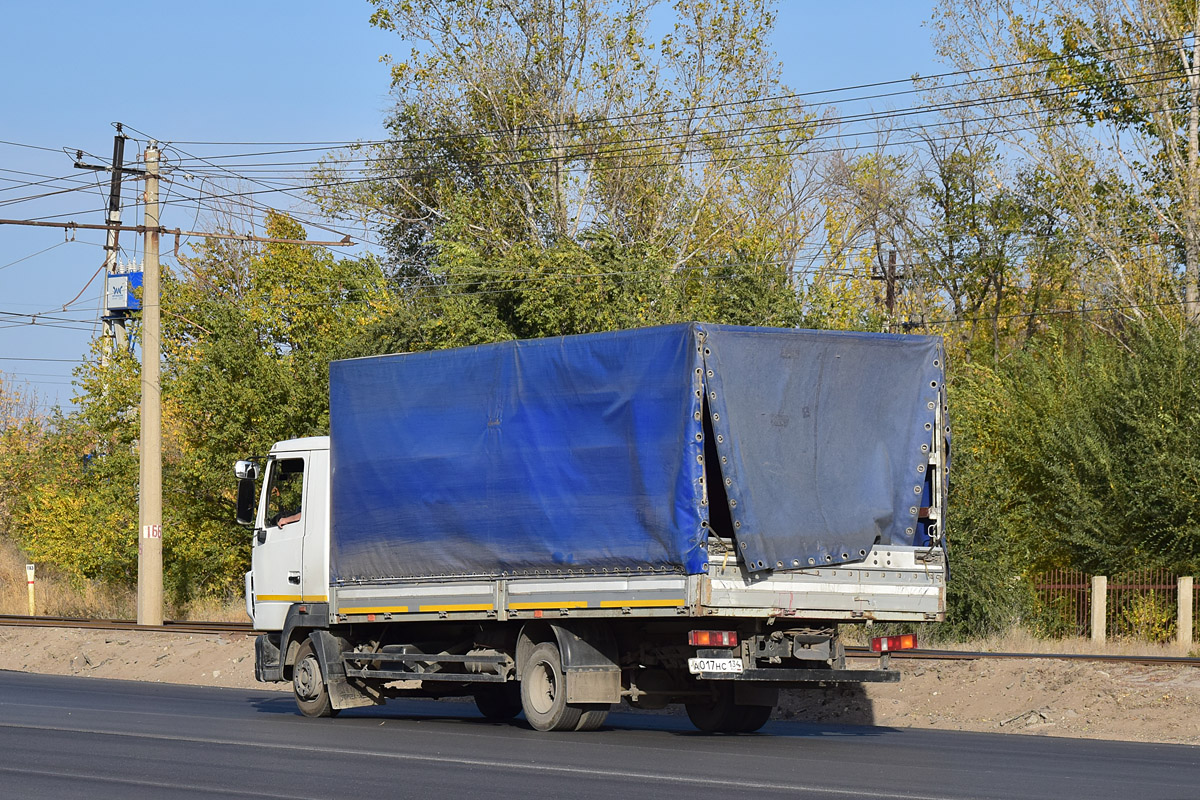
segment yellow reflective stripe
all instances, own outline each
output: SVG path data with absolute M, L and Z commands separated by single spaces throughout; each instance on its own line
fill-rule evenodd
M 642 608 L 685 607 L 687 602 L 683 599 L 648 599 L 646 600 L 606 600 L 599 603 L 600 608 Z M 535 601 L 510 603 L 508 607 L 513 610 L 589 608 L 588 602 L 580 600 L 563 600 L 559 601 Z M 473 604 L 453 604 L 421 605 L 416 611 L 425 613 L 438 612 L 468 612 L 491 611 L 495 608 L 489 603 L 477 603 Z M 338 610 L 338 614 L 409 613 L 409 606 L 373 606 L 371 607 L 343 607 Z M 269 599 L 287 599 L 281 596 L 272 596 Z M 260 595 L 258 599 L 267 599 Z
M 654 607 L 682 607 L 686 605 L 686 601 L 682 599 L 657 599 L 653 600 L 639 600 L 635 601 L 621 600 L 611 600 L 601 601 L 600 608 L 631 608 Z
M 327 595 L 274 595 L 256 594 L 254 598 L 258 601 L 269 602 L 327 602 Z
M 494 606 L 490 603 L 484 603 L 482 604 L 460 604 L 438 605 L 423 605 L 418 608 L 422 612 L 461 611 L 492 611 Z
M 389 613 L 407 613 L 409 609 L 408 606 L 387 606 L 385 607 L 343 607 L 339 609 L 338 614 L 366 614 Z

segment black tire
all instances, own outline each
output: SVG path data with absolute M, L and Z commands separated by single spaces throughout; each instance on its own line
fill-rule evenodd
M 600 728 L 606 720 L 611 707 L 610 704 L 581 704 L 578 706 L 582 711 L 580 720 L 574 730 L 583 732 L 596 730 Z
M 534 729 L 541 731 L 588 731 L 598 729 L 606 719 L 610 706 L 606 704 L 568 704 L 565 677 L 558 648 L 554 643 L 544 642 L 535 646 L 525 664 L 521 677 L 521 704 L 527 720 Z
M 293 693 L 298 707 L 302 714 L 308 717 L 332 717 L 337 715 L 338 710 L 333 708 L 316 653 L 311 641 L 306 639 L 299 649 L 292 673 Z
M 739 707 L 740 715 L 736 732 L 743 733 L 752 733 L 763 727 L 770 718 L 774 710 L 774 706 L 766 706 L 744 705 Z
M 487 720 L 502 721 L 510 720 L 518 715 L 522 710 L 522 702 L 519 684 L 515 682 L 509 682 L 503 684 L 481 687 L 474 693 L 474 700 L 478 710 Z
M 707 700 L 684 703 L 688 718 L 696 728 L 705 733 L 731 732 L 736 729 L 740 721 L 737 707 L 733 702 L 732 686 L 722 683 L 713 686 L 713 696 Z
M 686 703 L 685 708 L 690 721 L 701 731 L 707 733 L 749 733 L 760 729 L 769 719 L 773 710 L 773 706 L 747 705 L 739 705 L 734 700 L 734 687 L 731 683 L 723 682 L 712 687 L 714 694 L 709 700 L 701 702 Z

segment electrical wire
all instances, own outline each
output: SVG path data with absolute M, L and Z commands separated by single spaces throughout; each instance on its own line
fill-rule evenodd
M 244 180 L 262 186 L 266 186 L 266 184 L 252 178 L 248 178 L 207 160 L 193 155 L 173 145 L 168 146 L 178 151 L 191 158 L 196 159 L 211 166 L 216 167 L 236 179 Z M 335 234 L 336 235 L 346 236 L 345 233 L 334 228 L 313 222 L 311 225 Z M 285 195 L 295 199 L 299 199 L 306 203 L 311 202 L 308 198 L 298 198 L 289 191 L 284 191 Z M 147 135 L 143 132 L 131 127 L 130 130 Z M 262 207 L 263 211 L 274 211 L 274 209 Z
M 238 175 L 239 178 L 245 179 L 262 187 L 259 191 L 246 192 L 242 191 L 210 196 L 210 200 L 235 198 L 246 199 L 254 195 L 273 193 L 282 193 L 297 199 L 307 199 L 305 198 L 296 198 L 292 193 L 302 187 L 268 185 L 267 182 L 248 178 L 244 175 Z M 781 126 L 751 126 L 742 131 L 735 132 L 734 136 L 744 136 L 753 134 L 772 133 L 790 131 L 795 125 Z M 508 167 L 533 166 L 539 163 L 545 163 L 548 159 L 525 159 L 503 163 L 494 163 L 485 166 L 494 169 Z M 346 185 L 358 182 L 367 182 L 381 178 L 385 179 L 389 176 L 385 175 L 381 176 L 372 176 L 351 180 L 311 185 L 306 188 L 332 188 L 339 185 Z M 899 112 L 885 112 L 895 119 L 898 114 L 930 113 L 938 110 L 938 107 L 926 104 L 925 106 L 917 107 Z M 944 73 L 940 75 L 930 76 L 926 80 L 958 74 L 963 74 L 1000 69 L 991 67 L 974 70 L 959 71 L 952 73 Z M 682 167 L 697 166 L 706 162 L 706 160 L 694 160 L 696 161 L 671 162 L 665 165 Z M 859 121 L 865 119 L 883 119 L 880 115 L 862 115 L 844 120 L 834 120 L 838 122 Z M 1014 99 L 1015 95 L 998 98 L 988 98 L 977 102 L 985 103 L 1008 102 Z M 884 143 L 884 147 L 893 147 L 909 145 L 918 143 L 912 140 Z M 859 86 L 871 86 L 890 85 L 902 83 L 913 79 L 879 82 L 872 84 L 863 84 Z M 808 96 L 835 92 L 841 90 L 820 90 L 816 92 L 800 93 L 794 96 Z M 815 138 L 819 140 L 834 139 L 834 135 L 817 137 L 808 136 L 802 141 L 809 142 Z M 1137 45 L 1131 45 L 1118 48 L 1112 50 L 1122 50 L 1133 49 Z M 234 174 L 229 168 L 213 165 L 227 173 Z M 743 156 L 734 160 L 734 161 L 751 159 L 755 156 Z M 190 156 L 212 164 L 212 158 L 205 159 L 200 157 Z M 959 101 L 955 101 L 954 107 L 961 108 L 963 104 Z M 807 151 L 809 155 L 828 151 Z M 645 168 L 647 164 L 637 164 L 638 168 Z M 614 154 L 606 153 L 605 157 L 612 158 Z M 920 130 L 924 130 L 926 126 L 920 126 Z M 134 131 L 146 135 L 143 131 Z M 1043 59 L 1042 61 L 1055 60 L 1053 59 Z M 635 150 L 639 154 L 642 150 Z M 44 219 L 51 219 L 54 217 L 48 217 Z M 189 156 L 185 151 L 180 151 Z M 995 80 L 990 78 L 986 81 Z M 752 102 L 763 102 L 760 100 Z M 796 144 L 802 143 L 798 140 Z M 794 95 L 787 95 L 788 98 Z M 994 116 L 989 119 L 996 119 Z M 984 81 L 975 81 L 979 83 Z
M 69 243 L 68 241 L 62 241 L 31 254 L 15 260 L 3 265 L 0 265 L 0 271 L 11 267 L 47 252 Z
M 296 199 L 307 200 L 291 194 L 304 188 L 328 188 L 334 186 L 384 179 L 390 177 L 385 174 L 381 176 L 373 175 L 353 180 L 299 187 L 287 185 L 279 186 L 268 180 L 257 180 L 236 172 L 229 167 L 214 163 L 218 159 L 246 158 L 248 154 L 236 154 L 228 156 L 213 156 L 207 157 L 195 156 L 178 148 L 178 144 L 245 144 L 254 146 L 273 143 L 219 143 L 183 142 L 167 145 L 192 160 L 207 164 L 220 172 L 258 185 L 261 190 L 245 192 L 232 192 L 221 195 L 211 193 L 205 198 L 202 183 L 200 193 L 194 199 L 197 203 L 197 210 L 202 202 L 209 205 L 216 200 L 230 198 L 248 199 L 252 196 L 279 192 Z M 947 101 L 940 104 L 926 104 L 896 111 L 880 112 L 872 112 L 830 119 L 820 120 L 820 124 L 832 124 L 849 125 L 870 122 L 888 121 L 921 114 L 939 113 L 948 110 L 960 110 L 974 108 L 985 108 L 995 104 L 1012 102 L 1027 99 L 1036 99 L 1053 98 L 1061 95 L 1063 91 L 1047 93 L 1043 91 L 1031 91 L 1031 92 L 1010 94 L 991 98 L 982 98 L 966 103 L 959 101 Z M 767 135 L 792 132 L 796 124 L 790 123 L 786 125 L 774 124 L 755 126 L 745 126 L 739 130 L 727 133 L 732 136 L 743 137 L 754 135 Z M 693 112 L 698 109 L 711 109 L 727 107 L 746 107 L 749 102 L 763 102 L 761 99 L 754 101 L 733 101 L 726 103 L 677 109 L 669 113 Z M 505 163 L 486 165 L 490 168 L 532 166 L 550 161 L 557 161 L 557 158 L 530 159 L 526 158 Z M 999 67 L 990 67 L 959 71 L 926 77 L 920 80 L 930 81 L 950 76 L 971 74 L 1002 69 L 1003 65 Z M 786 95 L 768 99 L 790 99 L 831 93 L 848 90 L 844 87 L 840 89 L 832 89 Z M 1175 79 L 1177 73 L 1173 71 L 1163 71 L 1166 76 L 1159 81 L 1152 80 L 1153 76 L 1145 76 L 1141 80 L 1130 85 L 1146 85 Z M 662 117 L 663 111 L 653 111 L 602 120 L 600 122 L 611 122 L 615 120 L 641 118 L 652 116 Z M 679 161 L 665 162 L 656 166 L 698 166 L 709 162 L 703 159 L 694 161 Z M 913 82 L 913 79 L 869 83 L 850 88 L 867 88 Z M 659 144 L 682 140 L 681 135 L 655 137 L 645 137 L 645 141 Z M 923 137 L 919 140 L 913 140 L 884 143 L 882 146 L 902 146 L 934 141 L 927 137 Z M 888 93 L 887 95 L 870 95 L 860 99 L 871 99 L 886 96 L 897 96 L 926 90 L 920 89 L 914 89 L 901 92 Z M 268 166 L 316 164 L 321 162 L 282 162 L 278 164 L 263 164 L 255 165 L 260 169 Z M 1003 79 L 1004 75 L 996 78 L 990 78 L 980 81 L 966 82 L 957 87 L 941 87 L 942 90 L 960 88 L 968 83 L 979 84 Z M 1056 126 L 1062 123 L 1051 123 L 1047 125 L 1030 126 L 1026 128 L 1017 128 L 1016 132 L 1037 130 L 1047 127 Z M 75 190 L 82 187 L 78 187 L 74 189 L 26 198 L 16 198 L 14 202 L 20 202 Z M 1061 60 L 1056 57 L 1025 62 L 1013 62 L 1023 64 L 1042 63 Z M 0 141 L 0 144 L 35 147 L 39 149 L 55 152 L 52 148 L 47 148 Z M 635 155 L 644 153 L 647 148 L 629 148 L 627 152 Z M 899 130 L 908 131 L 914 130 L 927 131 L 929 126 L 915 126 Z M 437 174 L 431 171 L 413 168 L 411 174 Z M 832 134 L 821 136 L 819 140 L 824 141 L 842 137 Z M 1039 314 L 1060 313 L 1073 313 L 1073 310 L 1035 312 Z M 797 140 L 794 144 L 803 144 L 813 141 L 814 137 L 809 136 L 802 140 Z M 361 159 L 364 165 L 380 162 L 380 159 Z M 638 144 L 637 139 L 618 142 L 623 145 Z M 967 134 L 964 132 L 945 139 L 961 139 Z M 527 152 L 529 151 L 496 151 L 493 155 L 508 153 Z M 431 288 L 445 289 L 447 284 L 433 284 Z M 723 163 L 732 163 L 739 159 L 718 159 Z M 461 134 L 463 136 L 482 136 L 486 133 Z M 247 206 L 253 208 L 260 205 L 251 200 Z M 57 215 L 50 217 L 44 217 L 39 219 L 55 219 L 66 215 Z M 568 274 L 556 274 L 550 277 L 572 277 Z M 543 279 L 549 276 L 541 275 L 528 280 Z M 831 151 L 806 151 L 806 155 L 822 152 Z M 445 137 L 437 139 L 432 138 L 428 141 L 445 141 Z M 596 273 L 584 273 L 585 277 L 594 277 Z M 947 324 L 944 320 L 926 324 Z M 421 139 L 412 139 L 404 143 L 419 142 Z M 525 133 L 535 128 L 524 128 L 521 132 Z M 637 168 L 645 168 L 647 164 L 637 164 Z M 1113 49 L 1130 49 L 1135 46 L 1131 45 L 1126 47 Z M 300 144 L 333 144 L 331 143 L 296 143 Z M 995 115 L 988 118 L 988 120 L 999 119 Z M 392 142 L 379 142 L 378 144 L 395 144 Z M 578 158 L 587 155 L 583 150 Z M 277 153 L 269 152 L 262 155 L 272 155 Z M 168 198 L 171 186 L 168 182 Z M 987 131 L 980 135 L 990 135 Z M 838 150 L 844 153 L 845 147 Z M 1015 114 L 1011 116 L 1022 116 L 1022 114 Z M 185 159 L 178 159 L 178 164 Z M 864 251 L 871 246 L 864 246 Z M 882 145 L 876 144 L 876 149 Z M 244 165 L 248 168 L 253 165 Z M 609 273 L 610 276 L 618 273 Z M 612 158 L 611 154 L 605 156 Z
M 778 154 L 749 154 L 725 157 L 720 159 L 700 158 L 684 161 L 645 163 L 605 163 L 618 161 L 615 156 L 606 153 L 603 157 L 598 157 L 588 168 L 566 167 L 568 172 L 586 171 L 590 169 L 642 169 L 666 166 L 675 167 L 701 166 L 716 160 L 723 164 L 731 164 L 768 158 L 780 158 Z M 991 130 L 963 131 L 950 135 L 938 137 L 921 136 L 917 138 L 896 140 L 892 139 L 882 143 L 823 149 L 806 150 L 805 155 L 810 156 L 833 152 L 843 153 L 869 149 L 890 149 L 934 142 L 996 135 Z M 398 169 L 390 173 L 309 184 L 308 189 L 334 188 L 416 175 L 431 177 L 451 175 L 447 169 L 407 168 L 402 165 Z M 485 164 L 479 166 L 488 171 L 509 168 L 517 168 L 561 161 L 561 156 L 544 156 Z M 278 187 L 213 195 L 211 199 L 222 199 L 286 191 Z M 1050 122 L 1042 124 L 1011 128 L 1008 132 L 1029 132 L 1062 126 L 1063 123 Z M 990 122 L 1026 116 L 1026 112 L 1019 111 L 1006 115 L 990 115 L 986 121 Z M 929 126 L 917 125 L 890 131 L 921 133 L 928 130 Z M 842 137 L 827 136 L 796 138 L 794 145 L 814 140 L 825 140 Z M 737 144 L 717 145 L 717 149 L 733 149 Z M 575 154 L 568 153 L 566 159 L 577 158 L 585 151 L 581 150 Z M 950 125 L 969 124 L 970 120 L 955 122 Z M 1064 88 L 1059 94 L 1070 91 Z
M 858 90 L 913 83 L 918 81 L 934 82 L 945 78 L 1001 71 L 1016 67 L 1029 66 L 1060 62 L 1064 57 L 1057 55 L 1016 61 L 998 65 L 950 71 L 923 76 L 872 82 L 836 88 L 787 93 L 765 97 L 683 107 L 666 111 L 673 114 L 684 114 L 721 108 L 730 108 L 808 98 Z M 185 141 L 176 144 L 201 145 L 247 146 L 270 145 L 313 145 L 304 151 L 325 149 L 316 145 L 388 144 L 391 140 L 375 140 L 367 142 L 219 142 Z M 1149 47 L 1188 41 L 1191 37 L 1185 36 L 1149 42 L 1139 42 L 1105 48 L 1095 48 L 1092 53 L 1099 54 L 1134 50 L 1134 55 L 1117 61 L 1136 58 L 1140 50 Z M 459 138 L 485 137 L 510 134 L 511 130 L 493 130 L 444 136 L 408 139 L 412 143 L 441 143 Z M 586 123 L 623 121 L 660 116 L 662 111 L 649 111 L 585 120 Z M 940 88 L 945 89 L 959 88 L 1032 75 L 1037 73 L 1029 72 L 1013 75 L 1005 73 L 980 81 L 969 81 Z M 904 95 L 927 90 L 918 88 L 885 94 L 867 95 L 857 98 L 846 98 L 841 101 L 846 102 Z M 564 124 L 548 124 L 539 126 L 523 126 L 521 132 L 530 133 L 564 129 Z M 288 151 L 270 151 L 264 154 Z
M 4 145 L 38 150 L 57 153 L 61 152 L 61 150 L 54 148 L 5 140 L 0 140 L 0 145 Z

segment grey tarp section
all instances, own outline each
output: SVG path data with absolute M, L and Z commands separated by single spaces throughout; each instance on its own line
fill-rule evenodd
M 912 546 L 928 457 L 921 447 L 932 442 L 936 405 L 942 402 L 942 349 L 939 337 L 700 326 L 705 333 L 706 391 L 738 546 L 752 570 L 804 567 L 860 560 L 875 543 Z

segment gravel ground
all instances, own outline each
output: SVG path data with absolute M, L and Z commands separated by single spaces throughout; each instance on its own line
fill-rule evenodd
M 892 662 L 904 673 L 900 683 L 820 688 L 785 693 L 774 718 L 823 723 L 947 729 L 1169 743 L 1200 744 L 1200 668 L 1181 666 L 1145 666 L 1102 664 L 1048 659 L 953 662 L 898 659 Z M 0 627 L 0 669 L 211 686 L 289 690 L 287 684 L 259 684 L 253 677 L 253 638 L 241 636 L 172 634 L 24 627 Z

